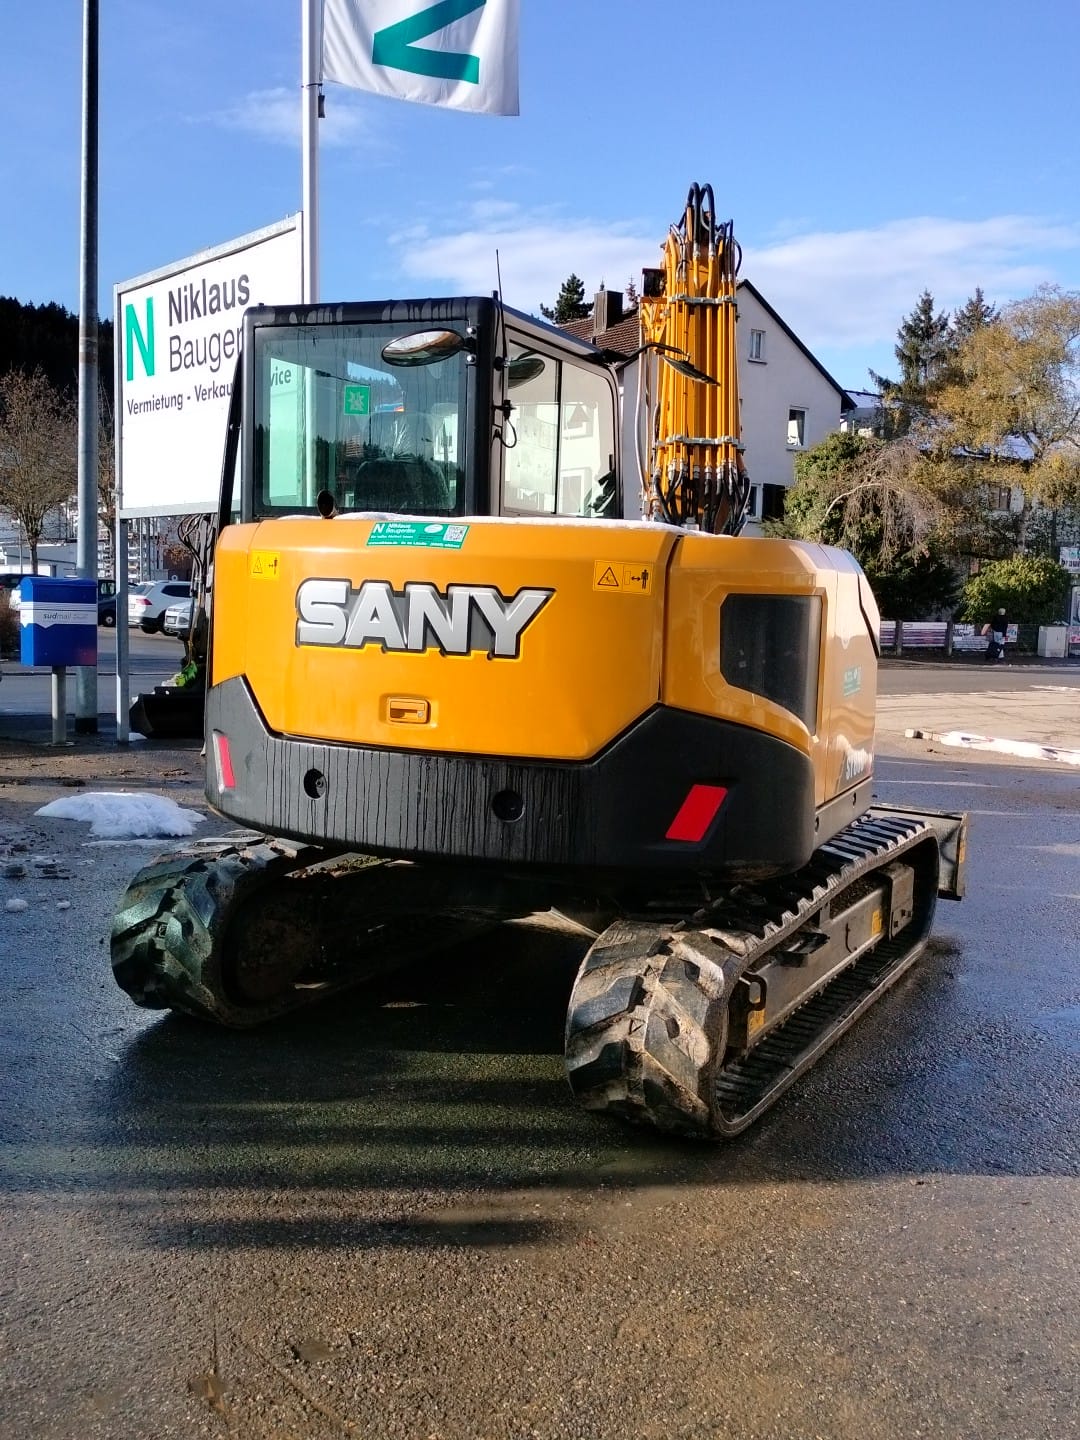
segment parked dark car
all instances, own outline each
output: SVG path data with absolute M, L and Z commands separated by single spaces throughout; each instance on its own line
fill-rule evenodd
M 98 589 L 98 626 L 114 627 L 116 623 L 116 592 L 115 581 L 110 578 L 99 578 L 97 583 Z
M 0 575 L 0 588 L 9 592 L 17 592 L 23 578 L 30 578 L 29 575 L 18 573 L 4 573 Z

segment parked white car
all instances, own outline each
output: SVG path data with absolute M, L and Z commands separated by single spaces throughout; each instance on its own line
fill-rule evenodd
M 191 586 L 189 581 L 171 580 L 140 584 L 130 588 L 128 598 L 128 626 L 137 625 L 146 632 L 158 632 L 162 631 L 165 613 L 169 606 L 181 599 L 191 599 Z
M 162 629 L 165 634 L 183 637 L 187 636 L 191 626 L 193 603 L 193 599 L 189 598 L 170 605 L 165 612 L 162 624 Z

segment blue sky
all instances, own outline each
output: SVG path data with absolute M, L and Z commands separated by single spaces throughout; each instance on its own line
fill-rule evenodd
M 896 326 L 926 287 L 943 309 L 961 305 L 977 284 L 996 302 L 1026 294 L 1045 281 L 1080 290 L 1080 107 L 1075 72 L 1080 46 L 1080 7 L 1072 0 L 1031 0 L 1020 10 L 999 0 L 910 0 L 901 8 L 764 0 L 753 6 L 696 0 L 661 6 L 634 0 L 521 0 L 521 117 L 513 119 L 454 113 L 329 87 L 321 145 L 322 298 L 330 300 L 492 291 L 498 249 L 507 301 L 531 312 L 552 299 L 570 270 L 595 288 L 619 288 L 657 257 L 668 224 L 679 217 L 691 181 L 710 182 L 744 249 L 743 270 L 840 382 L 862 388 L 868 365 L 891 374 Z M 100 313 L 111 314 L 113 285 L 278 220 L 300 208 L 299 99 L 301 0 L 101 0 Z M 82 4 L 77 0 L 5 1 L 0 52 L 0 196 L 0 294 L 77 308 Z

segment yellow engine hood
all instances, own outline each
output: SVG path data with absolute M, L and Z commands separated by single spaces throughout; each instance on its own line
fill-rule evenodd
M 656 525 L 482 518 L 448 522 L 355 516 L 331 520 L 297 517 L 226 528 L 216 551 L 213 607 L 212 682 L 244 675 L 272 731 L 342 743 L 565 760 L 588 759 L 659 700 L 662 681 L 666 569 L 677 533 Z

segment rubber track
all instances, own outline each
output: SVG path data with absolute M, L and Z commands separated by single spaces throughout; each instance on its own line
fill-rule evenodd
M 324 850 L 245 832 L 238 838 L 192 844 L 142 869 L 131 882 L 112 923 L 111 950 L 115 979 L 136 1003 L 151 1008 L 168 1008 L 233 1028 L 250 1028 L 479 934 L 496 923 L 486 909 L 419 868 L 360 855 L 331 856 Z M 266 998 L 251 998 L 250 976 L 270 978 Z
M 919 917 L 894 941 L 885 941 L 844 971 L 751 1050 L 727 1066 L 721 1065 L 726 1047 L 728 1006 L 739 978 L 808 922 L 826 901 L 835 899 L 897 856 L 933 838 L 933 832 L 919 819 L 864 816 L 820 848 L 802 870 L 774 881 L 733 886 L 722 898 L 680 923 L 666 926 L 647 918 L 618 921 L 599 937 L 582 964 L 572 993 L 567 1020 L 565 1050 L 568 1079 L 584 1107 L 673 1133 L 701 1138 L 734 1136 L 755 1120 L 921 954 L 936 898 L 936 877 L 919 926 Z
M 276 838 L 254 837 L 255 843 L 211 842 L 184 847 L 142 869 L 131 882 L 115 915 L 111 935 L 111 958 L 116 981 L 136 1003 L 149 1008 L 168 1008 L 233 1027 L 251 1027 L 294 1008 L 306 998 L 322 998 L 323 990 L 308 997 L 291 992 L 273 1004 L 237 1004 L 229 995 L 224 944 L 231 916 L 257 893 L 310 863 L 321 854 Z

